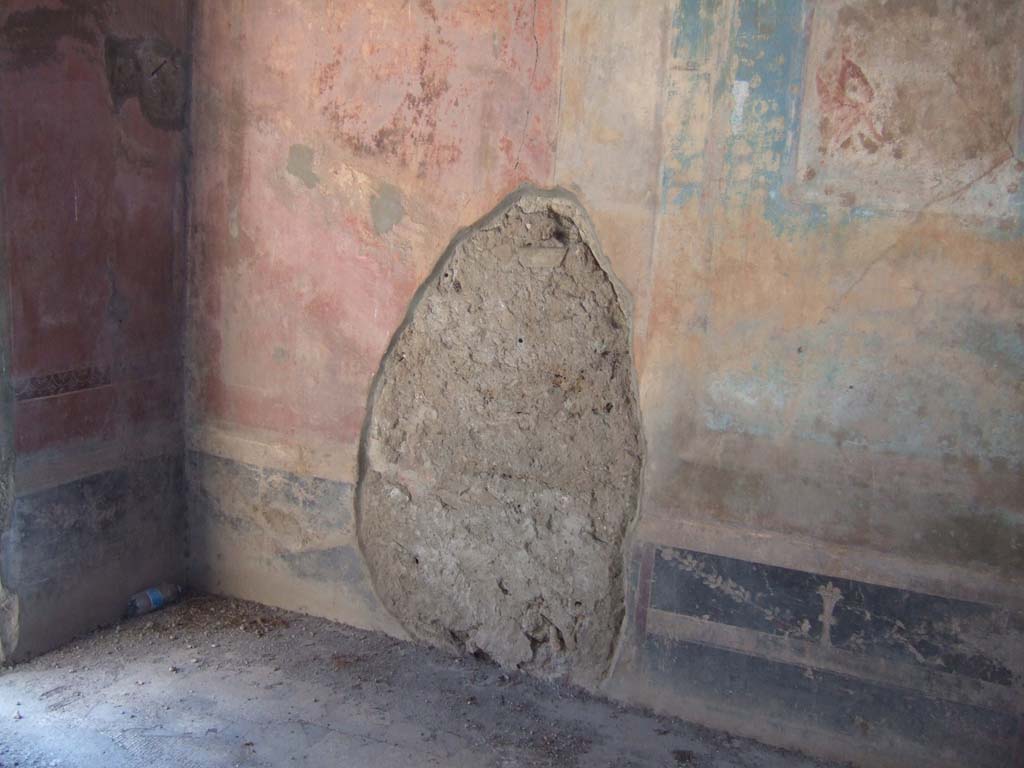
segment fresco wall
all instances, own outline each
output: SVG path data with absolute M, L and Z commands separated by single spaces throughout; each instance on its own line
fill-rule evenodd
M 194 579 L 211 588 L 391 631 L 400 631 L 373 595 L 356 543 L 352 501 L 359 439 L 373 375 L 411 298 L 457 229 L 479 217 L 522 181 L 552 179 L 562 9 L 557 4 L 383 4 L 260 3 L 230 2 L 199 6 L 196 30 L 194 208 L 190 271 L 189 471 Z
M 188 93 L 188 14 L 185 2 L 49 2 L 17 0 L 0 9 L 0 121 L 3 280 L 4 382 L 3 465 L 13 471 L 13 493 L 3 480 L 0 544 L 0 632 L 4 657 L 22 657 L 50 649 L 76 634 L 119 616 L 130 593 L 179 574 L 184 516 L 181 421 L 184 300 L 185 124 Z
M 589 213 L 612 271 L 633 296 L 632 331 L 647 451 L 639 518 L 628 545 L 627 621 L 605 692 L 774 743 L 883 764 L 1006 765 L 1018 749 L 1024 592 L 1022 259 L 1022 9 L 1019 2 L 723 0 L 615 2 L 383 2 L 368 6 L 281 0 L 255 4 L 236 0 L 197 8 L 192 231 L 189 280 L 188 469 L 192 578 L 212 589 L 403 634 L 374 595 L 355 537 L 353 486 L 371 381 L 414 293 L 452 238 L 522 183 L 566 188 Z

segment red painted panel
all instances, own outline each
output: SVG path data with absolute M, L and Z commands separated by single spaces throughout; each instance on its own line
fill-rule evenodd
M 110 294 L 108 263 L 112 252 L 110 186 L 114 166 L 111 116 L 104 83 L 75 76 L 86 63 L 75 49 L 66 54 L 67 69 L 52 65 L 33 69 L 30 74 L 7 73 L 3 80 L 5 102 L 20 105 L 18 109 L 4 111 L 1 120 L 5 150 L 7 222 L 12 287 L 13 371 L 18 376 L 53 372 L 110 360 L 107 310 Z
M 124 382 L 118 385 L 119 396 L 123 404 L 123 411 L 127 424 L 132 426 L 176 423 L 180 417 L 182 384 L 179 372 L 168 372 L 156 377 Z
M 179 368 L 183 306 L 183 253 L 181 247 L 181 134 L 152 125 L 133 97 L 115 110 L 107 80 L 103 48 L 107 34 L 133 38 L 156 37 L 182 47 L 186 41 L 186 3 L 150 0 L 93 4 L 73 4 L 18 0 L 0 8 L 0 102 L 11 107 L 0 110 L 0 156 L 3 162 L 4 232 L 10 262 L 12 373 L 19 387 L 15 429 L 17 450 L 24 454 L 82 440 L 109 439 L 136 424 L 178 418 L 180 374 L 165 374 Z
M 15 409 L 15 449 L 20 455 L 51 448 L 58 448 L 70 442 L 113 439 L 117 431 L 116 407 L 117 395 L 113 385 L 46 398 L 17 402 Z

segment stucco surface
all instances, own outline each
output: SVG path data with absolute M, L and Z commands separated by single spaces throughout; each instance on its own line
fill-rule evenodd
M 861 748 L 857 732 L 832 738 L 854 715 L 802 732 L 798 713 L 759 718 L 715 687 L 684 697 L 699 671 L 687 666 L 687 643 L 721 643 L 723 670 L 751 663 L 751 647 L 770 658 L 750 695 L 773 699 L 799 683 L 810 697 L 832 695 L 790 672 L 827 669 L 876 681 L 889 677 L 939 700 L 998 710 L 1019 695 L 1019 680 L 977 687 L 953 667 L 892 666 L 869 648 L 835 649 L 829 637 L 770 640 L 716 625 L 646 613 L 656 589 L 655 551 L 677 548 L 836 581 L 840 594 L 810 592 L 820 615 L 863 592 L 906 606 L 927 596 L 1007 611 L 1005 624 L 982 656 L 997 661 L 1020 636 L 1015 612 L 1024 607 L 1024 448 L 1022 211 L 1020 3 L 698 0 L 335 4 L 278 1 L 201 4 L 196 27 L 198 61 L 189 327 L 188 436 L 194 451 L 309 478 L 352 484 L 371 381 L 411 299 L 449 240 L 523 182 L 567 188 L 589 212 L 611 269 L 635 298 L 630 319 L 647 453 L 637 526 L 627 541 L 627 624 L 610 691 L 779 742 L 799 738 L 846 756 Z M 889 698 L 870 689 L 856 715 L 871 727 L 903 728 Z M 916 650 L 973 643 L 972 626 L 900 638 Z M 294 547 L 264 529 L 257 561 L 278 564 Z M 255 565 L 246 581 L 250 598 L 271 587 Z M 930 722 L 936 733 L 982 721 L 952 718 Z M 350 570 L 345 589 L 367 590 L 365 576 Z M 915 728 L 908 725 L 891 743 L 909 745 Z M 332 602 L 330 616 L 347 618 L 347 605 Z
M 351 482 L 370 379 L 415 289 L 458 228 L 479 217 L 522 180 L 547 181 L 553 160 L 560 8 L 557 3 L 409 3 L 396 1 L 371 4 L 275 2 L 261 4 L 259 13 L 243 2 L 201 4 L 197 13 L 194 174 L 196 225 L 192 238 L 191 301 L 191 399 L 196 423 L 289 455 L 302 454 L 311 473 Z M 205 433 L 194 444 L 207 446 Z

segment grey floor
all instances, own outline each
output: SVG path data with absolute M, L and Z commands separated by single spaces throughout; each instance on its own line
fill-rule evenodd
M 26 664 L 0 672 L 0 766 L 96 768 L 222 766 L 330 766 L 334 768 L 487 767 L 642 766 L 740 768 L 819 768 L 825 764 L 748 741 L 594 698 L 569 687 L 543 683 L 473 658 L 457 659 L 435 650 L 313 618 L 234 600 L 198 596 L 157 613 L 98 632 Z

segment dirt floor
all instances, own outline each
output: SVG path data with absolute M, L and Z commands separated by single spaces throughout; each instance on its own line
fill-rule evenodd
M 823 768 L 824 763 L 595 698 L 571 687 L 541 682 L 475 658 L 455 658 L 440 651 L 322 620 L 234 600 L 197 595 L 167 609 L 95 633 L 54 652 L 0 673 L 0 766 L 86 768 L 229 766 L 329 766 L 336 768 L 440 766 L 456 768 L 686 766 L 705 768 Z

